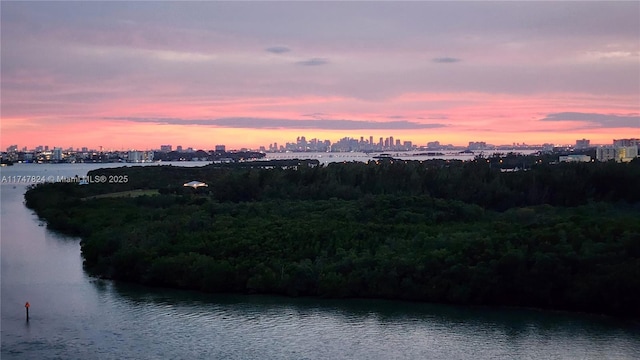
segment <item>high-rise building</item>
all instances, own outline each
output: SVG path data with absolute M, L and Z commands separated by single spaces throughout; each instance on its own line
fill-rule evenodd
M 160 151 L 165 152 L 171 152 L 172 150 L 172 145 L 166 144 L 168 145 L 161 145 L 160 147 Z
M 226 150 L 226 146 L 224 145 L 215 145 L 215 152 L 225 152 Z
M 616 161 L 623 162 L 627 162 L 632 160 L 638 157 L 638 146 L 633 145 L 635 146 L 625 146 L 617 147 L 616 150 Z
M 576 140 L 575 149 L 586 149 L 590 147 L 590 140 L 584 138 L 580 140 Z
M 640 139 L 634 138 L 630 138 L 628 139 L 614 139 L 613 142 L 613 146 L 615 147 L 628 146 L 640 146 Z
M 605 146 L 603 147 L 598 147 L 596 150 L 596 159 L 599 161 L 608 161 L 613 160 L 616 158 L 616 154 L 615 149 L 613 146 Z
M 614 160 L 618 162 L 627 162 L 632 160 L 638 156 L 638 146 L 606 146 L 602 147 L 598 147 L 596 150 L 596 159 L 599 161 L 607 161 Z
M 154 157 L 154 152 L 152 151 L 129 151 L 127 155 L 127 161 L 136 163 L 143 162 L 148 162 L 153 161 Z
M 413 146 L 412 141 L 404 141 L 403 145 L 405 150 L 412 150 Z
M 487 146 L 486 147 L 486 142 L 469 142 L 468 150 L 484 150 Z
M 141 151 L 130 151 L 128 152 L 127 161 L 130 162 L 137 163 L 142 162 L 143 158 L 143 152 Z
M 63 157 L 62 156 L 62 148 L 58 147 L 55 147 L 53 151 L 51 156 L 51 160 L 54 161 L 61 161 Z

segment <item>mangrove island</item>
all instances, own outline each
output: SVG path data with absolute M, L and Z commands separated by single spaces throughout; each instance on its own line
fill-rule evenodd
M 312 161 L 249 162 L 234 164 L 213 164 L 196 168 L 164 166 L 133 167 L 93 170 L 86 178 L 94 181 L 42 183 L 31 187 L 24 196 L 27 204 L 55 231 L 80 237 L 85 269 L 95 276 L 147 285 L 213 292 L 257 293 L 347 298 L 364 297 L 461 304 L 531 307 L 596 313 L 640 319 L 640 162 L 538 164 L 535 160 L 519 171 L 503 171 L 497 158 L 468 161 L 399 161 L 392 159 L 362 163 L 332 163 L 324 166 Z

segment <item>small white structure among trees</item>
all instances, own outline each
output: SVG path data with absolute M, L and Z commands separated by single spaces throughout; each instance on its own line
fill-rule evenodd
M 182 185 L 185 187 L 191 187 L 195 189 L 199 188 L 200 187 L 208 187 L 208 185 L 206 183 L 198 181 L 191 181 Z

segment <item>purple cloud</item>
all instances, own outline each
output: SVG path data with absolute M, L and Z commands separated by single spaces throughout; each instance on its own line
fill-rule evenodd
M 297 62 L 296 64 L 304 66 L 317 66 L 324 65 L 329 63 L 327 59 L 321 58 L 310 58 L 312 59 Z
M 625 127 L 640 128 L 640 116 L 636 114 L 622 115 L 592 113 L 570 112 L 563 112 L 559 113 L 552 113 L 541 119 L 541 121 L 580 121 L 590 123 L 592 126 L 606 128 L 616 128 Z
M 291 49 L 287 47 L 283 46 L 275 46 L 264 49 L 268 52 L 270 52 L 276 54 L 281 54 L 286 53 L 291 51 Z
M 284 119 L 240 117 L 209 119 L 154 118 L 125 117 L 108 117 L 104 120 L 113 120 L 134 122 L 141 123 L 150 123 L 174 125 L 188 125 L 211 126 L 231 128 L 254 129 L 277 129 L 281 128 L 298 129 L 350 130 L 371 130 L 394 129 L 429 129 L 446 127 L 446 124 L 432 123 L 426 124 L 409 121 L 399 121 L 379 122 L 359 120 L 334 120 L 312 119 Z
M 438 63 L 456 63 L 461 61 L 460 59 L 451 57 L 440 57 L 432 59 L 433 62 Z

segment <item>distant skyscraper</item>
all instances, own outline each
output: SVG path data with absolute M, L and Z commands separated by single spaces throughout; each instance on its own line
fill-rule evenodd
M 634 138 L 630 138 L 628 139 L 614 139 L 613 141 L 613 145 L 614 147 L 631 146 L 640 146 L 640 139 Z
M 143 157 L 144 153 L 141 151 L 129 151 L 127 157 L 127 161 L 136 163 L 141 162 L 143 161 Z
M 224 145 L 215 145 L 215 152 L 225 152 L 226 150 L 226 146 Z
M 58 147 L 55 147 L 53 151 L 51 156 L 51 160 L 56 161 L 61 161 L 62 159 L 62 149 Z
M 484 150 L 486 147 L 486 142 L 469 142 L 468 150 Z
M 161 145 L 160 147 L 160 151 L 164 152 L 168 152 L 172 151 L 172 145 Z
M 576 140 L 575 149 L 586 149 L 590 147 L 590 140 L 584 138 L 580 140 Z

